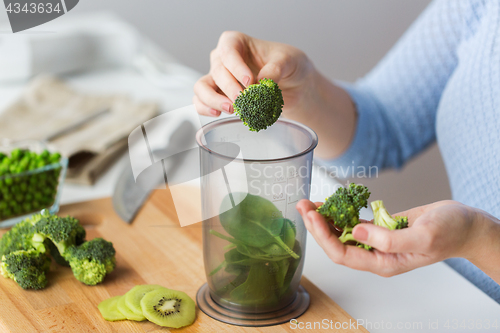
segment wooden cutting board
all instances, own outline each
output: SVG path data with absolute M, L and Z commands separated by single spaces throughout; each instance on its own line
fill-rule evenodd
M 62 206 L 60 216 L 72 215 L 79 219 L 87 231 L 87 239 L 101 237 L 113 243 L 117 253 L 117 269 L 107 276 L 103 283 L 96 286 L 86 286 L 75 279 L 70 268 L 58 266 L 54 262 L 48 275 L 49 283 L 45 290 L 24 290 L 12 280 L 0 277 L 0 332 L 140 332 L 166 332 L 170 330 L 148 322 L 135 322 L 131 321 L 107 322 L 100 315 L 97 306 L 101 301 L 110 297 L 123 294 L 137 284 L 158 284 L 185 292 L 194 299 L 198 288 L 206 282 L 203 261 L 201 223 L 181 228 L 168 190 L 157 190 L 144 206 L 133 223 L 129 225 L 121 221 L 114 211 L 110 197 L 103 199 Z M 348 323 L 355 320 L 338 305 L 304 277 L 301 283 L 311 295 L 311 302 L 309 310 L 297 320 L 304 324 L 317 322 L 315 332 L 321 331 L 319 324 L 325 319 L 332 322 Z M 229 325 L 212 319 L 197 308 L 197 319 L 193 325 L 176 331 L 191 332 L 294 332 L 306 330 L 293 329 L 289 323 L 276 326 L 257 328 L 248 328 Z M 359 329 L 346 329 L 341 332 L 369 332 L 360 325 Z M 196 194 L 187 188 L 185 192 L 187 203 Z M 199 208 L 194 208 L 193 213 L 199 214 Z

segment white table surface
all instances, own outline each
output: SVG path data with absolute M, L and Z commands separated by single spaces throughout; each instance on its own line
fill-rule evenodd
M 333 263 L 326 255 L 309 234 L 308 237 L 304 274 L 323 291 L 371 332 L 413 332 L 500 331 L 500 327 L 485 329 L 487 323 L 493 324 L 496 319 L 500 326 L 500 305 L 495 302 L 444 263 L 439 263 L 390 278 L 383 278 L 370 273 L 353 270 Z M 71 76 L 66 78 L 74 87 L 83 91 L 98 93 L 125 93 L 135 98 L 156 100 L 164 112 L 191 104 L 192 86 L 187 86 L 166 90 L 155 86 L 138 74 L 131 70 L 119 70 L 115 69 Z M 63 204 L 110 196 L 120 171 L 128 160 L 122 157 L 106 172 L 94 186 L 64 185 L 62 200 Z M 313 172 L 313 185 L 323 189 L 323 193 L 312 193 L 311 201 L 323 201 L 330 193 L 325 189 L 334 187 L 335 181 Z M 23 84 L 0 85 L 0 111 L 20 94 Z M 362 218 L 371 218 L 369 210 L 362 211 Z M 201 119 L 204 124 L 212 119 Z M 328 322 L 335 318 L 323 318 Z M 331 186 L 322 186 L 326 182 Z M 323 331 L 334 331 L 332 328 Z

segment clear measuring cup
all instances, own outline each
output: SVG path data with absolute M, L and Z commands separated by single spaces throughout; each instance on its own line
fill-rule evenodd
M 207 288 L 211 296 L 203 301 L 211 303 L 210 308 L 220 307 L 224 310 L 214 310 L 234 317 L 234 313 L 254 314 L 274 312 L 287 307 L 296 300 L 305 256 L 306 230 L 300 215 L 295 207 L 300 199 L 309 198 L 313 151 L 317 144 L 317 136 L 311 129 L 294 121 L 282 119 L 267 129 L 259 132 L 252 132 L 237 118 L 226 118 L 209 123 L 197 132 L 197 141 L 200 147 L 202 179 L 201 185 L 202 201 L 204 263 L 207 276 Z M 203 311 L 214 317 L 205 307 L 209 307 L 199 304 Z M 224 318 L 226 322 L 235 322 Z

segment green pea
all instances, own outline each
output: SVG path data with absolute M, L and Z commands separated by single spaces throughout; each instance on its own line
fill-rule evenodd
M 45 149 L 45 150 L 38 156 L 44 160 L 47 160 L 48 159 L 50 155 L 49 151 Z
M 7 202 L 3 201 L 0 201 L 0 210 L 6 210 L 4 209 L 8 208 Z
M 23 154 L 21 150 L 22 149 L 17 148 L 11 151 L 11 158 L 14 160 L 16 160 L 21 158 Z
M 33 194 L 32 194 L 29 192 L 25 194 L 25 200 L 31 202 L 33 199 Z
M 21 184 L 20 182 L 19 188 L 21 192 L 26 192 L 28 188 L 28 186 L 26 182 L 22 182 Z
M 11 193 L 16 194 L 20 192 L 19 187 L 18 185 L 12 185 L 11 188 Z
M 52 154 L 51 154 L 49 159 L 51 163 L 56 163 L 60 161 L 61 155 L 57 152 Z
M 23 208 L 25 212 L 30 212 L 32 210 L 32 206 L 29 202 L 25 202 L 24 204 L 23 202 L 22 208 Z
M 15 197 L 16 201 L 20 203 L 22 203 L 24 200 L 24 195 L 20 194 L 16 194 Z
M 5 179 L 5 184 L 10 186 L 11 185 L 13 184 L 13 179 L 10 177 L 9 177 Z
M 8 217 L 12 215 L 12 210 L 10 208 L 6 208 L 5 210 L 4 208 L 4 213 L 6 217 Z

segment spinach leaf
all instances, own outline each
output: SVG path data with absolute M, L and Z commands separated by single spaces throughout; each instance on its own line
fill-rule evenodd
M 220 214 L 219 219 L 226 232 L 241 242 L 245 243 L 246 245 L 258 248 L 274 243 L 278 244 L 281 247 L 290 255 L 295 258 L 298 258 L 297 254 L 293 252 L 287 244 L 285 244 L 280 236 L 283 230 L 283 226 L 287 220 L 281 216 L 280 211 L 276 208 L 272 202 L 259 196 L 247 194 L 245 198 L 236 206 Z M 223 199 L 222 207 L 227 207 L 231 199 L 229 195 Z M 233 197 L 244 195 L 241 193 L 232 193 Z
M 283 255 L 275 255 L 267 253 L 258 248 L 247 246 L 242 244 L 237 246 L 237 251 L 244 255 L 254 259 L 258 259 L 262 261 L 277 261 L 290 257 L 290 256 L 287 252 Z
M 288 271 L 288 269 L 290 265 L 290 261 L 288 259 L 284 259 L 282 260 L 277 262 L 278 267 L 278 271 L 276 275 L 277 284 L 279 288 L 282 288 L 284 285 L 285 278 Z M 293 259 L 296 260 L 298 259 Z
M 258 259 L 254 259 L 242 254 L 236 249 L 232 249 L 224 254 L 225 257 L 225 261 L 229 264 L 248 266 L 256 263 L 260 260 Z
M 277 284 L 275 276 L 272 272 L 275 268 L 267 263 L 259 263 L 251 266 L 248 276 L 245 282 L 231 291 L 230 296 L 232 300 L 245 305 L 260 305 L 274 303 L 278 301 L 276 294 Z

